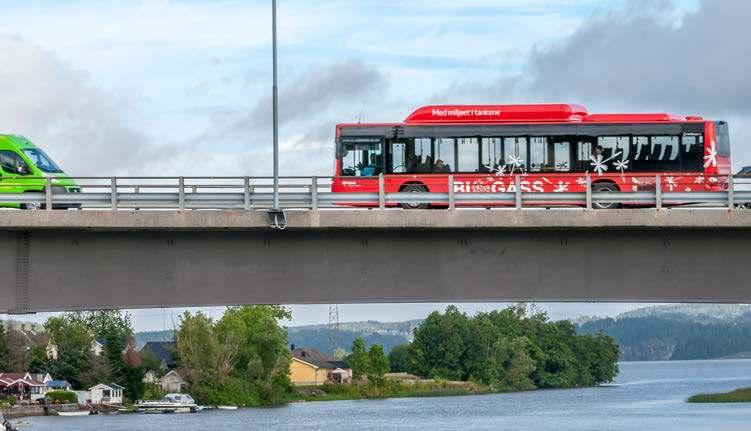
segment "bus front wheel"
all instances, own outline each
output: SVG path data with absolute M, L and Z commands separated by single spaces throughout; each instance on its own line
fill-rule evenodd
M 421 185 L 415 184 L 409 184 L 404 186 L 400 191 L 404 193 L 424 193 L 428 191 L 426 187 Z M 403 202 L 401 204 L 402 208 L 407 209 L 426 209 L 430 206 L 428 203 L 414 202 Z

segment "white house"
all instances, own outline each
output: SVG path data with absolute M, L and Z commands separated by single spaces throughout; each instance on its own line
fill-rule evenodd
M 107 384 L 102 383 L 89 388 L 90 398 L 92 404 L 122 404 L 123 394 L 123 387 L 113 383 Z
M 104 348 L 104 342 L 96 339 L 93 339 L 90 346 L 90 352 L 95 356 L 101 356 L 102 353 Z
M 157 382 L 160 386 L 164 392 L 171 393 L 180 393 L 187 386 L 187 382 L 174 370 L 171 370 L 158 380 Z

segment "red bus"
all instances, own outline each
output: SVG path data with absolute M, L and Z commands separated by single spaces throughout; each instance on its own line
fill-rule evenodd
M 726 178 L 731 169 L 728 127 L 727 122 L 706 120 L 698 116 L 680 116 L 664 113 L 590 114 L 585 107 L 572 104 L 533 104 L 529 105 L 453 105 L 420 107 L 400 123 L 372 124 L 340 124 L 336 126 L 336 162 L 332 192 L 379 192 L 378 175 L 384 174 L 384 192 L 448 192 L 448 175 L 453 175 L 454 193 L 483 193 L 516 192 L 516 176 L 520 176 L 521 192 L 585 192 L 588 178 L 593 192 L 654 191 L 656 174 L 662 175 L 661 186 L 664 192 L 716 191 L 728 188 Z M 428 208 L 429 203 L 400 204 L 406 208 Z M 609 209 L 616 204 L 600 202 L 596 206 Z

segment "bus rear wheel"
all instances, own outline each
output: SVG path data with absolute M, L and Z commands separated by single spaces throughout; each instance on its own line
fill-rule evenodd
M 400 191 L 404 193 L 424 193 L 428 191 L 426 187 L 418 184 L 409 184 L 404 186 Z M 401 207 L 405 209 L 426 209 L 429 207 L 429 203 L 412 202 L 405 202 L 401 203 Z
M 592 192 L 595 193 L 603 192 L 614 193 L 618 193 L 620 190 L 616 184 L 611 182 L 600 182 L 592 185 Z M 615 209 L 620 207 L 620 204 L 615 202 L 593 202 L 593 209 Z

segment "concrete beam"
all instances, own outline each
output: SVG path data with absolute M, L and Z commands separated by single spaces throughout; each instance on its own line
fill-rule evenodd
M 606 210 L 586 211 L 580 209 L 470 210 L 398 210 L 337 209 L 314 211 L 287 211 L 288 229 L 322 230 L 375 229 L 379 230 L 420 229 L 497 229 L 526 230 L 549 229 L 629 229 L 633 228 L 726 229 L 751 228 L 751 211 L 711 208 L 651 209 Z M 147 211 L 90 211 L 4 211 L 0 221 L 0 230 L 119 230 L 136 231 L 169 230 L 228 230 L 269 229 L 266 211 L 196 211 Z
M 443 220 L 448 229 L 423 225 L 436 217 L 427 213 L 393 212 L 409 218 L 397 228 L 371 228 L 384 214 L 363 211 L 351 214 L 348 223 L 357 225 L 356 217 L 368 217 L 369 228 L 329 229 L 292 228 L 284 231 L 256 228 L 237 222 L 229 232 L 214 225 L 188 228 L 185 220 L 196 223 L 198 216 L 210 221 L 228 215 L 159 214 L 176 224 L 138 229 L 115 223 L 105 229 L 102 220 L 94 231 L 83 225 L 78 229 L 42 228 L 0 232 L 0 277 L 7 282 L 0 284 L 0 312 L 18 312 L 108 308 L 125 308 L 277 303 L 528 301 L 724 302 L 751 303 L 751 291 L 746 284 L 751 231 L 730 226 L 677 228 L 584 226 L 585 219 L 603 220 L 607 213 L 572 213 L 586 229 L 562 229 L 557 223 L 544 230 L 519 213 L 492 214 L 496 217 L 521 217 L 533 226 L 524 228 L 498 222 L 488 227 L 451 227 L 465 218 Z M 708 212 L 706 223 L 720 223 L 717 213 Z M 733 212 L 723 217 L 736 223 L 739 215 Z M 477 224 L 485 215 L 466 214 Z M 108 220 L 120 223 L 130 212 Z M 28 217 L 44 217 L 44 211 Z M 256 216 L 236 214 L 239 219 Z

